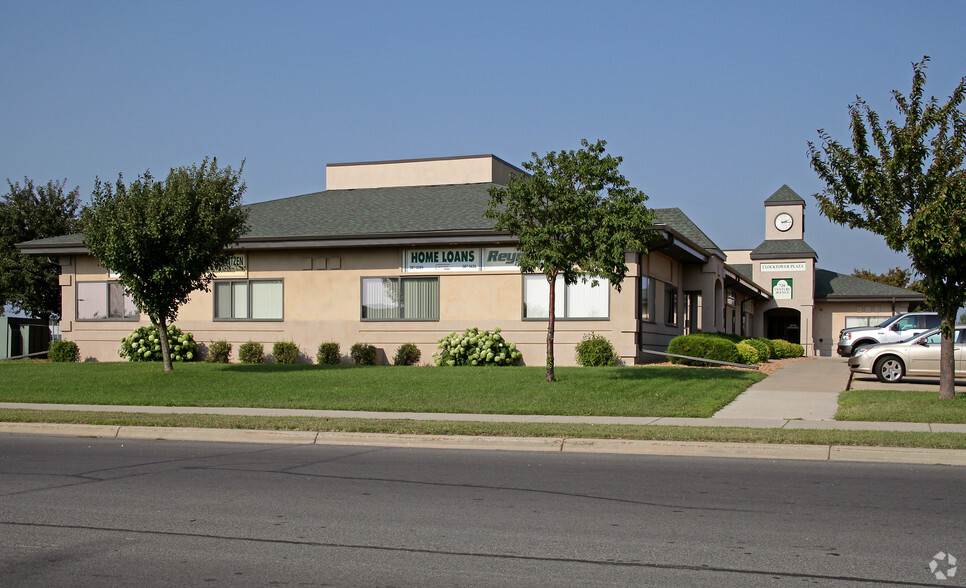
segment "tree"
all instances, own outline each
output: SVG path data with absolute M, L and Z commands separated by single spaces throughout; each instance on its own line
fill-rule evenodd
M 17 250 L 16 243 L 72 233 L 78 230 L 79 191 L 77 187 L 65 193 L 64 188 L 67 181 L 50 181 L 45 185 L 35 186 L 32 180 L 25 178 L 24 185 L 8 181 L 9 192 L 0 198 L 0 299 L 0 316 L 6 304 L 33 317 L 48 320 L 51 315 L 61 315 L 61 288 L 59 284 L 59 266 L 46 257 L 24 255 Z
M 851 275 L 859 278 L 900 288 L 909 288 L 910 270 L 896 267 L 890 269 L 884 274 L 876 274 L 868 270 L 864 270 L 854 269 Z
M 172 367 L 166 327 L 176 319 L 179 308 L 194 290 L 207 290 L 213 277 L 213 269 L 227 259 L 226 248 L 235 243 L 247 229 L 247 211 L 239 205 L 246 186 L 240 179 L 243 166 L 236 172 L 229 167 L 218 169 L 216 160 L 206 158 L 201 165 L 172 169 L 164 182 L 156 182 L 148 170 L 127 187 L 120 174 L 114 188 L 96 179 L 91 204 L 82 210 L 85 246 L 102 266 L 117 272 L 126 292 L 159 332 L 164 372 L 170 372 Z
M 827 186 L 816 196 L 822 213 L 834 222 L 871 231 L 882 236 L 891 249 L 908 253 L 915 271 L 921 277 L 927 304 L 940 314 L 942 330 L 940 360 L 940 399 L 951 399 L 955 397 L 954 381 L 953 330 L 957 312 L 966 302 L 966 173 L 963 164 L 966 148 L 966 117 L 960 108 L 966 94 L 966 76 L 962 79 L 945 103 L 940 104 L 936 98 L 924 99 L 925 71 L 929 57 L 915 64 L 911 94 L 907 97 L 895 90 L 892 95 L 902 119 L 899 123 L 889 120 L 883 126 L 878 115 L 859 97 L 849 107 L 852 135 L 852 148 L 842 146 L 822 129 L 818 130 L 822 142 L 821 149 L 809 142 L 811 166 Z
M 654 213 L 645 207 L 646 195 L 631 186 L 618 169 L 623 158 L 605 155 L 605 141 L 599 140 L 593 145 L 582 139 L 582 150 L 550 152 L 543 158 L 532 152 L 533 160 L 522 164 L 529 175 L 512 176 L 505 187 L 494 187 L 489 190 L 490 198 L 486 216 L 497 220 L 495 229 L 506 231 L 519 239 L 520 267 L 523 273 L 538 272 L 545 274 L 549 284 L 546 381 L 555 381 L 554 365 L 555 292 L 556 278 L 561 275 L 565 284 L 572 285 L 589 275 L 594 286 L 601 277 L 607 279 L 618 290 L 628 270 L 624 256 L 630 249 L 646 254 L 646 243 L 652 234 Z

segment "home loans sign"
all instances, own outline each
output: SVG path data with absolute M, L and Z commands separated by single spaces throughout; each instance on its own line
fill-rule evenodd
M 522 254 L 514 248 L 442 248 L 434 249 L 404 250 L 402 268 L 404 273 L 476 272 L 481 271 L 491 272 L 502 271 L 519 271 L 519 258 Z

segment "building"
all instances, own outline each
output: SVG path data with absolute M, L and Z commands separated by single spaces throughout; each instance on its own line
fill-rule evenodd
M 310 362 L 320 342 L 337 341 L 345 353 L 354 342 L 368 342 L 380 349 L 380 361 L 386 363 L 403 342 L 417 343 L 427 364 L 442 336 L 471 327 L 501 328 L 506 339 L 517 344 L 527 365 L 544 365 L 549 286 L 543 275 L 520 275 L 512 236 L 493 230 L 494 220 L 483 218 L 491 186 L 504 184 L 519 169 L 492 155 L 326 165 L 326 191 L 250 205 L 249 229 L 208 292 L 197 291 L 181 309 L 176 324 L 202 343 L 225 339 L 237 347 L 252 339 L 270 348 L 275 341 L 295 341 Z M 558 365 L 574 364 L 573 348 L 586 333 L 595 332 L 611 340 L 622 362 L 629 365 L 655 361 L 675 335 L 701 331 L 784 338 L 804 345 L 807 354 L 831 355 L 841 327 L 876 322 L 923 298 L 916 293 L 818 269 L 816 252 L 804 242 L 804 200 L 785 185 L 765 201 L 765 240 L 753 250 L 723 251 L 678 208 L 656 209 L 658 235 L 646 254 L 630 251 L 625 255 L 629 271 L 620 291 L 603 281 L 595 288 L 590 282 L 557 287 L 556 349 Z M 101 361 L 118 360 L 119 340 L 148 319 L 140 315 L 114 278 L 87 253 L 80 234 L 20 243 L 22 252 L 53 257 L 61 267 L 63 338 L 77 342 L 83 358 Z

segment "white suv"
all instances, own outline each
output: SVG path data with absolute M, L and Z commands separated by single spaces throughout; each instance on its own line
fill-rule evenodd
M 873 327 L 856 327 L 843 329 L 840 334 L 837 350 L 839 355 L 849 357 L 857 346 L 881 343 L 894 343 L 918 335 L 939 326 L 941 320 L 938 314 L 934 312 L 914 312 L 899 314 L 889 318 L 878 325 Z

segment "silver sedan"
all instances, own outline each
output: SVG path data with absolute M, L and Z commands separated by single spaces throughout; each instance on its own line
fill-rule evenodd
M 940 342 L 941 334 L 938 328 L 900 342 L 858 346 L 847 362 L 852 372 L 874 374 L 881 382 L 900 382 L 904 376 L 925 376 L 938 377 L 940 373 Z M 966 326 L 957 326 L 954 341 L 955 374 L 958 379 L 966 376 Z

